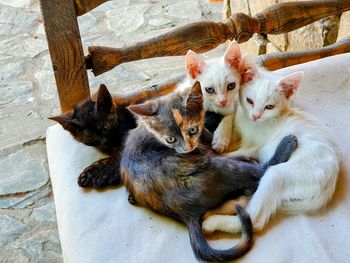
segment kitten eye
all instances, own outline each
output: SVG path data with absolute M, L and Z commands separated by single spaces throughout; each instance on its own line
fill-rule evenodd
M 267 105 L 265 108 L 265 109 L 270 110 L 271 110 L 276 106 L 274 105 Z
M 103 127 L 104 130 L 108 130 L 110 128 L 110 124 L 105 124 Z
M 236 85 L 236 83 L 234 82 L 229 84 L 228 83 L 227 90 L 231 90 L 235 89 Z
M 172 144 L 176 142 L 176 138 L 172 136 L 170 136 L 166 138 L 167 143 Z
M 207 93 L 211 94 L 215 92 L 214 88 L 210 87 L 206 87 L 205 89 Z
M 254 105 L 254 103 L 250 98 L 246 98 L 247 102 L 252 105 Z
M 189 134 L 191 135 L 195 135 L 198 131 L 199 130 L 197 126 L 193 126 L 195 127 L 191 127 L 188 131 Z

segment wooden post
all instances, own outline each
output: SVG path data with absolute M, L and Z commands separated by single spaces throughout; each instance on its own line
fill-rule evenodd
M 84 99 L 90 96 L 88 79 L 82 45 L 76 15 L 75 5 L 73 0 L 40 0 L 41 9 L 51 58 L 62 112 L 70 110 L 78 103 Z
M 89 47 L 89 55 L 87 58 L 87 63 L 96 76 L 105 72 L 122 63 L 128 62 L 141 59 L 164 56 L 184 55 L 190 49 L 199 52 L 204 52 L 212 49 L 229 39 L 236 39 L 239 43 L 244 42 L 250 39 L 254 33 L 271 34 L 281 34 L 294 30 L 328 16 L 337 15 L 350 9 L 350 0 L 328 0 L 324 1 L 289 2 L 273 5 L 252 17 L 242 13 L 236 13 L 224 23 L 207 21 L 196 22 L 176 29 L 154 38 L 133 45 L 125 48 L 114 48 L 95 46 Z

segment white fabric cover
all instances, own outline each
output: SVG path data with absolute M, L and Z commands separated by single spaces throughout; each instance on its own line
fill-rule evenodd
M 66 263 L 149 262 L 186 263 L 197 262 L 191 249 L 187 229 L 182 225 L 148 210 L 130 205 L 127 200 L 128 195 L 124 187 L 111 188 L 105 191 L 83 190 L 76 183 L 78 176 L 85 167 L 103 156 L 92 148 L 75 142 L 69 134 L 57 124 L 47 130 L 47 148 L 50 171 L 56 207 L 58 226 L 64 259 Z M 279 70 L 283 74 L 301 70 L 305 71 L 305 78 L 300 89 L 297 100 L 300 105 L 326 123 L 334 132 L 336 140 L 343 154 L 342 170 L 334 199 L 325 210 L 315 215 L 277 216 L 271 220 L 266 230 L 255 235 L 255 243 L 251 251 L 238 262 L 265 262 L 269 263 L 304 262 L 349 262 L 350 254 L 350 173 L 350 54 L 345 54 Z M 216 248 L 227 248 L 236 243 L 239 237 L 221 234 L 215 234 L 209 243 Z

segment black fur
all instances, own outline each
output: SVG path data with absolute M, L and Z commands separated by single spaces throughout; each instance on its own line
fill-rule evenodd
M 211 133 L 215 133 L 214 132 L 217 128 L 224 116 L 220 114 L 214 112 L 206 111 L 205 114 L 205 126 Z
M 89 188 L 102 189 L 108 186 L 116 186 L 120 184 L 120 174 L 119 170 L 120 158 L 120 152 L 114 154 L 110 157 L 99 160 L 93 163 L 89 166 L 79 175 L 78 180 L 78 185 L 83 188 Z

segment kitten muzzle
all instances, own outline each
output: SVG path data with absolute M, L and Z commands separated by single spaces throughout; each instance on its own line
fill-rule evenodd
M 261 118 L 261 115 L 259 114 L 253 114 L 252 117 L 253 121 L 255 121 L 255 122 Z
M 228 100 L 226 98 L 224 99 L 219 100 L 219 103 L 221 107 L 225 107 L 227 104 Z

